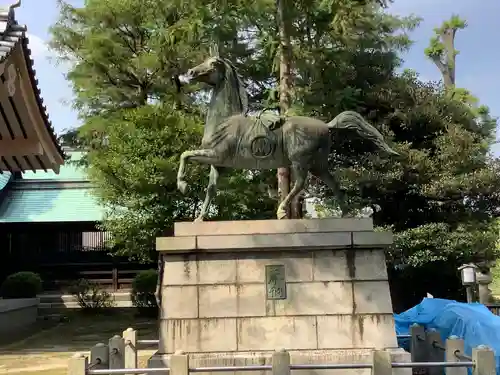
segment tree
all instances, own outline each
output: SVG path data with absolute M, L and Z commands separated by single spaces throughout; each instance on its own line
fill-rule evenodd
M 498 161 L 488 155 L 489 146 L 494 139 L 495 122 L 486 107 L 471 105 L 471 95 L 464 90 L 419 81 L 417 75 L 409 70 L 399 76 L 393 72 L 399 62 L 397 57 L 398 47 L 408 47 L 408 39 L 380 38 L 385 33 L 378 31 L 364 36 L 364 40 L 342 40 L 346 50 L 326 50 L 332 45 L 324 39 L 316 43 L 316 49 L 301 44 L 300 54 L 303 58 L 297 59 L 299 67 L 304 64 L 301 79 L 296 82 L 297 97 L 302 99 L 302 111 L 329 118 L 343 108 L 359 111 L 394 142 L 394 148 L 403 155 L 397 162 L 384 160 L 368 153 L 367 145 L 362 142 L 336 139 L 330 167 L 347 192 L 353 212 L 367 205 L 374 207 L 374 221 L 377 226 L 391 228 L 395 234 L 395 245 L 390 254 L 390 268 L 396 295 L 398 287 L 402 287 L 406 298 L 401 307 L 412 305 L 428 292 L 438 296 L 456 298 L 460 291 L 456 268 L 463 262 L 493 259 L 496 255 L 495 242 L 499 235 L 496 220 L 500 185 Z M 322 197 L 322 207 L 331 212 L 337 204 L 323 187 L 312 182 L 311 192 Z M 351 18 L 376 25 L 390 16 L 371 13 L 370 17 Z M 416 19 L 406 19 L 406 27 L 416 26 Z M 322 90 L 317 88 L 337 86 L 344 90 Z M 303 36 L 313 40 L 309 35 L 306 21 Z M 454 68 L 456 52 L 453 48 L 453 61 L 449 66 Z M 348 26 L 343 35 L 352 35 Z M 313 71 L 307 72 L 307 66 L 314 66 Z M 443 62 L 446 56 L 443 52 L 440 56 Z M 337 60 L 340 52 L 343 60 Z M 332 79 L 339 76 L 334 85 Z M 367 14 L 370 10 L 360 9 Z
M 479 105 L 479 100 L 474 96 L 466 88 L 458 88 L 455 86 L 456 76 L 456 56 L 460 53 L 455 48 L 455 38 L 458 30 L 464 30 L 467 26 L 467 21 L 454 14 L 449 20 L 443 22 L 442 26 L 435 29 L 435 35 L 431 39 L 429 45 L 424 52 L 435 64 L 441 73 L 444 86 L 453 99 L 469 105 L 481 122 L 493 121 L 496 125 L 496 121 L 491 118 L 489 108 L 483 105 Z
M 467 27 L 467 23 L 457 15 L 453 15 L 450 19 L 446 21 L 438 28 L 434 29 L 435 36 L 431 38 L 429 46 L 426 48 L 425 53 L 434 63 L 438 68 L 442 75 L 445 87 L 449 89 L 453 89 L 455 85 L 456 71 L 456 57 L 459 52 L 455 48 L 455 37 L 458 30 L 462 30 Z
M 78 136 L 78 128 L 71 128 L 69 129 L 63 129 L 62 133 L 58 137 L 58 142 L 59 142 L 64 146 L 77 148 L 80 144 Z
M 190 165 L 191 193 L 182 197 L 176 188 L 175 177 L 179 155 L 184 150 L 198 147 L 201 141 L 202 107 L 189 90 L 179 95 L 170 79 L 173 74 L 184 71 L 206 56 L 208 40 L 217 32 L 224 42 L 237 27 L 229 15 L 225 15 L 217 30 L 207 8 L 193 2 L 185 2 L 181 5 L 170 1 L 88 0 L 81 9 L 61 1 L 59 21 L 52 27 L 52 46 L 67 60 L 73 64 L 68 76 L 75 93 L 75 105 L 84 123 L 79 130 L 79 139 L 83 147 L 89 150 L 84 162 L 96 187 L 96 194 L 108 211 L 103 227 L 112 234 L 113 249 L 120 254 L 146 261 L 154 257 L 154 238 L 171 231 L 174 221 L 193 220 L 204 196 L 206 168 L 194 164 Z M 221 183 L 221 190 L 210 212 L 215 219 L 266 218 L 274 216 L 274 201 L 261 191 L 264 173 L 235 172 Z
M 427 292 L 440 297 L 458 298 L 460 291 L 456 268 L 464 262 L 494 259 L 497 251 L 498 227 L 495 220 L 500 202 L 500 164 L 489 156 L 488 151 L 496 124 L 489 119 L 483 121 L 469 106 L 450 97 L 442 86 L 431 83 L 421 83 L 413 72 L 406 72 L 402 75 L 394 77 L 367 93 L 361 111 L 367 114 L 372 113 L 371 119 L 384 133 L 392 136 L 393 146 L 403 157 L 396 162 L 390 162 L 369 154 L 352 160 L 338 155 L 331 164 L 347 190 L 353 207 L 376 206 L 382 208 L 373 215 L 376 226 L 387 227 L 395 232 L 395 245 L 389 254 L 392 273 L 396 295 L 399 286 L 407 299 L 401 307 L 407 307 L 418 302 Z M 362 151 L 363 144 L 338 145 L 342 156 L 342 147 L 350 147 Z
M 479 101 L 468 89 L 455 87 L 456 69 L 456 56 L 459 52 L 454 47 L 454 41 L 457 30 L 466 29 L 467 25 L 466 20 L 462 19 L 457 15 L 453 15 L 450 19 L 444 22 L 441 27 L 435 30 L 436 36 L 431 39 L 429 47 L 425 51 L 426 55 L 432 59 L 442 74 L 444 84 L 448 92 L 453 99 L 470 106 L 471 111 L 473 112 L 479 121 L 485 124 L 489 123 L 493 129 L 496 124 L 496 120 L 492 118 L 488 107 L 484 105 L 479 105 Z M 482 272 L 489 272 L 491 258 L 487 257 L 482 260 L 479 256 L 476 261 L 482 269 Z M 498 222 L 493 221 L 488 231 L 494 236 L 494 233 L 498 231 Z
M 278 42 L 268 33 L 260 33 L 261 40 L 275 42 L 275 46 L 268 49 L 279 54 L 279 107 L 282 114 L 290 113 L 291 106 L 301 107 L 300 102 L 297 106 L 292 103 L 297 98 L 293 93 L 293 87 L 294 75 L 310 80 L 314 76 L 307 71 L 311 70 L 314 63 L 310 55 L 300 53 L 305 50 L 310 52 L 320 50 L 320 40 L 333 51 L 338 52 L 338 43 L 347 41 L 352 42 L 361 42 L 367 39 L 358 37 L 363 32 L 376 34 L 375 38 L 379 38 L 379 42 L 388 42 L 393 45 L 385 36 L 382 26 L 392 31 L 406 23 L 390 17 L 377 17 L 378 20 L 385 19 L 379 26 L 370 22 L 378 11 L 373 5 L 386 7 L 386 1 L 343 1 L 329 6 L 316 2 L 295 2 L 291 3 L 286 0 L 276 0 L 276 31 L 273 27 L 270 32 L 279 36 Z M 279 198 L 281 202 L 290 190 L 290 168 L 280 168 L 277 173 Z M 299 218 L 303 217 L 302 208 L 303 195 L 299 194 L 292 203 L 288 211 L 288 217 Z M 291 66 L 303 57 L 307 57 L 302 61 L 302 68 L 308 63 L 307 70 L 302 70 L 297 66 Z M 321 33 L 326 33 L 327 37 L 323 39 Z M 333 40 L 328 40 L 328 36 L 333 36 Z M 389 20 L 395 21 L 391 26 Z
M 293 5 L 284 0 L 276 0 L 277 16 L 277 22 L 279 34 L 279 94 L 280 114 L 286 116 L 289 112 L 292 99 L 292 54 L 291 37 L 290 32 L 292 20 L 289 15 L 289 8 Z M 290 168 L 279 168 L 277 174 L 278 191 L 279 203 L 281 203 L 290 192 Z M 299 201 L 292 202 L 292 207 L 285 207 L 288 218 L 299 218 L 300 214 L 298 207 Z M 290 210 L 293 206 L 293 212 Z
M 100 198 L 110 211 L 104 225 L 112 234 L 117 249 L 122 253 L 145 259 L 149 258 L 154 237 L 170 230 L 174 221 L 191 218 L 204 195 L 202 166 L 190 165 L 191 192 L 187 198 L 178 194 L 172 179 L 180 151 L 199 145 L 204 101 L 190 91 L 178 94 L 169 79 L 173 74 L 184 71 L 206 57 L 209 43 L 217 40 L 221 54 L 235 62 L 247 83 L 253 109 L 276 104 L 272 94 L 278 85 L 279 34 L 275 16 L 277 4 L 262 0 L 233 3 L 212 1 L 201 3 L 196 1 L 179 4 L 170 0 L 138 2 L 134 0 L 88 0 L 83 8 L 75 8 L 62 1 L 60 19 L 52 29 L 53 47 L 74 64 L 68 76 L 74 87 L 76 97 L 75 102 L 84 123 L 79 135 L 85 147 L 90 149 L 86 162 Z M 364 109 L 368 107 L 377 112 L 374 94 L 376 89 L 391 79 L 398 62 L 397 52 L 410 44 L 405 32 L 417 22 L 413 18 L 401 19 L 385 14 L 371 2 L 344 0 L 330 4 L 322 2 L 297 2 L 290 8 L 291 28 L 290 36 L 296 92 L 290 109 L 296 113 L 317 117 L 329 121 L 342 110 L 352 109 L 367 113 Z M 258 218 L 273 217 L 275 203 L 264 194 L 261 187 L 270 182 L 271 174 L 234 171 L 221 187 L 211 212 L 215 219 Z

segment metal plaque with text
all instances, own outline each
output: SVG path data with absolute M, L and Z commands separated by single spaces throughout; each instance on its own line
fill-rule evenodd
M 266 298 L 269 300 L 282 300 L 287 298 L 286 293 L 285 265 L 266 265 Z

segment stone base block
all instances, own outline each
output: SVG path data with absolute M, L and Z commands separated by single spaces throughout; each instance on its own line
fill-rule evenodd
M 392 243 L 392 233 L 374 231 L 371 219 L 322 219 L 318 220 L 279 220 L 190 223 L 175 223 L 175 237 L 157 238 L 157 249 L 160 253 L 163 266 L 160 278 L 162 299 L 160 321 L 159 350 L 161 354 L 170 354 L 180 350 L 200 357 L 203 352 L 207 358 L 216 358 L 218 353 L 234 353 L 224 358 L 240 358 L 238 352 L 246 358 L 252 353 L 270 353 L 277 348 L 283 348 L 306 358 L 310 355 L 322 361 L 325 353 L 359 353 L 376 349 L 398 348 L 386 267 L 385 248 Z M 345 354 L 338 354 L 343 362 L 350 359 Z M 256 358 L 263 359 L 262 354 L 255 354 Z
M 369 349 L 354 349 L 352 350 L 321 350 L 299 351 L 290 351 L 292 365 L 305 364 L 364 364 L 372 362 L 373 354 L 373 350 Z M 190 361 L 190 368 L 203 367 L 240 366 L 261 365 L 271 365 L 272 361 L 272 352 L 222 352 L 220 353 L 197 353 L 189 355 Z M 357 369 L 347 370 L 343 369 L 341 370 L 294 370 L 293 375 L 371 375 L 371 369 Z M 148 368 L 168 368 L 170 355 L 160 354 L 156 353 L 148 360 Z M 391 353 L 392 362 L 411 362 L 411 358 L 410 353 L 406 352 L 402 349 L 388 349 Z M 393 375 L 411 375 L 411 369 L 403 369 L 399 368 L 393 370 Z M 213 372 L 209 374 L 223 375 L 227 374 L 232 375 L 245 375 L 246 372 Z M 271 372 L 266 371 L 258 372 L 256 371 L 251 374 L 267 375 Z M 167 370 L 164 375 L 168 374 Z
M 355 315 L 299 316 L 272 316 L 237 318 L 170 319 L 160 321 L 160 338 L 159 349 L 161 353 L 168 354 L 180 350 L 190 353 L 204 352 L 269 351 L 279 347 L 288 350 L 329 350 L 365 348 L 378 349 L 397 348 L 397 344 L 393 314 L 365 315 L 357 314 Z

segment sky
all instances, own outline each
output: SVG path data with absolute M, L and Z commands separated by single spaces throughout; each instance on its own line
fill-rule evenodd
M 484 104 L 489 106 L 494 116 L 500 116 L 500 95 L 496 91 L 500 86 L 500 70 L 496 65 L 500 58 L 500 48 L 497 48 L 500 30 L 497 26 L 500 4 L 500 0 L 483 0 L 479 1 L 465 0 L 395 0 L 388 10 L 393 14 L 406 15 L 415 14 L 423 19 L 420 25 L 411 35 L 414 44 L 409 52 L 404 55 L 404 67 L 416 70 L 420 75 L 421 79 L 437 81 L 441 78 L 439 72 L 432 62 L 425 57 L 424 52 L 433 33 L 433 28 L 438 26 L 453 14 L 457 14 L 468 21 L 468 28 L 456 34 L 456 48 L 461 52 L 457 57 L 456 86 L 469 89 Z M 78 122 L 77 114 L 71 108 L 72 91 L 65 79 L 65 67 L 57 64 L 56 56 L 47 47 L 46 43 L 50 38 L 48 28 L 56 21 L 58 13 L 56 0 L 22 0 L 21 7 L 16 9 L 16 18 L 22 24 L 26 24 L 39 85 L 51 120 L 57 132 L 77 126 Z M 16 0 L 0 0 L 0 6 L 9 5 Z M 500 144 L 493 147 L 494 154 L 500 157 Z M 83 3 L 83 0 L 73 0 L 69 2 L 75 5 Z

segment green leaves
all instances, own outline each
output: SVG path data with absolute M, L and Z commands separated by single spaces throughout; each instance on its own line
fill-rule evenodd
M 403 156 L 397 160 L 389 161 L 363 154 L 363 145 L 350 144 L 348 151 L 362 153 L 354 159 L 340 142 L 335 144 L 339 155 L 332 160 L 331 168 L 347 189 L 353 209 L 368 205 L 378 204 L 382 210 L 374 214 L 376 225 L 389 225 L 396 234 L 397 241 L 392 252 L 391 262 L 420 266 L 432 262 L 449 261 L 459 265 L 461 261 L 474 261 L 478 259 L 492 259 L 497 255 L 496 242 L 498 235 L 496 224 L 497 208 L 500 203 L 500 164 L 488 155 L 489 146 L 494 129 L 489 118 L 481 119 L 477 111 L 461 101 L 454 99 L 439 85 L 419 82 L 413 73 L 405 72 L 402 76 L 393 78 L 365 93 L 364 111 L 386 136 L 392 138 L 393 147 Z M 489 116 L 484 108 L 484 115 Z
M 382 209 L 374 214 L 376 225 L 392 227 L 396 234 L 396 245 L 391 254 L 393 262 L 419 266 L 430 262 L 471 260 L 479 256 L 491 257 L 496 255 L 494 217 L 500 201 L 500 166 L 487 155 L 496 123 L 486 108 L 473 105 L 471 93 L 457 89 L 444 90 L 441 85 L 420 82 L 415 72 L 394 73 L 400 62 L 399 53 L 410 47 L 408 32 L 418 25 L 417 17 L 401 18 L 384 13 L 376 2 L 347 0 L 307 1 L 293 2 L 291 33 L 295 82 L 293 112 L 329 121 L 342 110 L 354 110 L 361 113 L 382 132 L 402 157 L 390 161 L 371 154 L 366 143 L 336 139 L 329 166 L 347 192 L 353 209 L 376 204 Z M 96 193 L 110 211 L 103 226 L 112 233 L 115 251 L 144 260 L 151 258 L 155 236 L 169 233 L 175 220 L 193 220 L 205 195 L 208 168 L 194 163 L 187 164 L 190 193 L 184 197 L 176 189 L 176 174 L 179 155 L 186 150 L 198 148 L 201 140 L 204 102 L 186 87 L 180 95 L 169 79 L 173 74 L 181 73 L 206 58 L 211 42 L 217 42 L 222 55 L 234 61 L 247 83 L 253 110 L 276 104 L 277 70 L 277 33 L 274 0 L 205 1 L 151 0 L 87 0 L 83 9 L 61 2 L 61 16 L 52 29 L 52 46 L 73 65 L 68 77 L 75 91 L 75 105 L 84 120 L 77 143 L 90 150 L 86 160 L 91 178 L 97 186 Z M 222 171 L 219 183 L 219 192 L 210 210 L 212 219 L 273 218 L 276 202 L 268 196 L 267 186 L 275 183 L 274 171 Z M 327 214 L 336 204 L 324 186 L 313 179 L 310 190 L 324 198 Z M 436 57 L 444 51 L 440 37 L 436 35 L 428 54 Z M 457 17 L 442 27 L 461 29 L 466 26 Z
M 104 228 L 112 233 L 113 246 L 118 253 L 142 260 L 149 260 L 154 250 L 154 239 L 172 228 L 175 221 L 194 220 L 204 198 L 208 168 L 195 163 L 189 163 L 187 167 L 190 190 L 188 195 L 184 196 L 177 190 L 176 179 L 179 155 L 185 150 L 196 148 L 201 141 L 201 120 L 195 116 L 186 116 L 183 112 L 171 109 L 169 105 L 148 105 L 137 109 L 121 111 L 105 121 L 105 129 L 109 145 L 94 148 L 88 155 L 88 172 L 97 188 L 96 193 L 101 200 L 102 204 L 109 208 L 109 212 L 103 224 Z M 267 197 L 259 184 L 263 175 L 244 172 L 236 172 L 229 175 L 222 174 L 220 184 L 221 193 L 217 196 L 211 212 L 212 217 L 222 219 L 261 218 L 271 218 L 274 214 L 275 202 Z
M 399 264 L 406 264 L 417 267 L 430 262 L 448 261 L 452 258 L 455 264 L 459 264 L 471 261 L 477 262 L 500 255 L 495 247 L 490 247 L 497 242 L 499 225 L 496 222 L 493 226 L 487 223 L 463 224 L 454 227 L 445 223 L 428 223 L 418 227 L 399 232 L 395 238 L 395 246 L 398 250 L 391 253 L 393 257 L 392 262 Z
M 133 110 L 128 110 L 117 113 L 111 118 L 106 118 L 105 129 L 109 144 L 105 147 L 97 147 L 89 152 L 88 159 L 90 176 L 97 187 L 96 192 L 104 205 L 109 208 L 109 213 L 103 226 L 112 233 L 114 245 L 123 254 L 147 260 L 151 253 L 154 238 L 168 228 L 172 227 L 174 220 L 192 219 L 202 193 L 203 185 L 194 183 L 192 187 L 194 194 L 192 198 L 182 196 L 176 189 L 175 178 L 178 157 L 186 145 L 199 143 L 201 124 L 194 118 L 188 117 L 163 105 L 149 105 Z M 200 175 L 200 168 L 194 164 L 189 177 Z
M 434 29 L 435 34 L 431 39 L 429 45 L 424 51 L 426 55 L 431 59 L 442 74 L 445 87 L 451 90 L 454 88 L 455 82 L 455 61 L 459 51 L 455 49 L 455 40 L 456 32 L 461 29 L 465 29 L 467 25 L 466 21 L 462 19 L 457 15 L 453 15 L 449 20 L 443 22 L 442 26 Z
M 104 114 L 117 108 L 135 108 L 156 99 L 171 98 L 175 90 L 169 78 L 179 71 L 187 70 L 200 55 L 199 43 L 192 43 L 192 35 L 196 22 L 185 24 L 184 18 L 191 9 L 187 4 L 177 7 L 175 2 L 168 1 L 102 0 L 88 0 L 83 8 L 76 8 L 62 1 L 60 8 L 61 12 L 59 20 L 51 29 L 53 37 L 51 45 L 65 59 L 75 64 L 67 76 L 73 85 L 76 96 L 75 104 L 83 116 Z
M 59 52 L 61 58 L 73 64 L 68 76 L 75 93 L 75 105 L 84 121 L 77 138 L 72 132 L 65 137 L 68 141 L 89 151 L 84 161 L 102 204 L 108 208 L 108 215 L 102 226 L 112 234 L 114 252 L 147 261 L 153 255 L 155 238 L 171 229 L 174 221 L 193 220 L 204 198 L 208 168 L 195 163 L 187 165 L 190 192 L 186 197 L 177 192 L 176 178 L 179 156 L 184 151 L 198 148 L 201 142 L 202 126 L 201 107 L 187 86 L 180 95 L 169 79 L 174 74 L 183 72 L 207 55 L 209 41 L 216 39 L 225 44 L 226 52 L 245 54 L 245 44 L 238 41 L 238 32 L 244 23 L 239 7 L 224 3 L 183 2 L 172 0 L 151 1 L 119 0 L 88 0 L 83 7 L 77 9 L 64 1 L 60 1 L 60 18 L 52 28 L 52 47 Z M 262 189 L 262 182 L 269 178 L 266 173 L 235 172 L 220 178 L 221 191 L 214 203 L 210 213 L 213 218 L 263 218 L 272 216 L 275 204 Z

